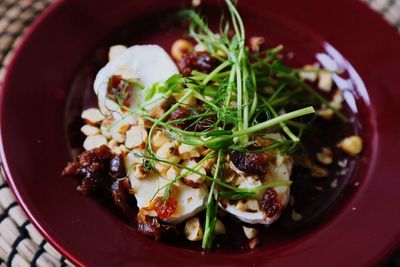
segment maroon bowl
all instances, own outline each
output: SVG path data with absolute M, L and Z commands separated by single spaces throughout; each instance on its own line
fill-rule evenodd
M 76 190 L 77 180 L 60 177 L 60 171 L 71 158 L 74 147 L 81 145 L 79 138 L 73 135 L 74 122 L 82 109 L 88 102 L 93 76 L 104 62 L 104 54 L 108 45 L 120 42 L 131 43 L 159 43 L 167 49 L 179 34 L 161 27 L 167 15 L 190 3 L 182 0 L 172 1 L 151 0 L 143 1 L 121 0 L 116 2 L 88 0 L 59 0 L 43 13 L 25 36 L 10 63 L 0 97 L 1 156 L 6 176 L 21 206 L 46 239 L 66 257 L 78 265 L 90 266 L 222 266 L 370 266 L 379 263 L 399 246 L 400 234 L 400 220 L 399 167 L 395 156 L 400 149 L 398 114 L 400 114 L 400 74 L 400 39 L 396 31 L 359 1 L 340 0 L 327 2 L 318 0 L 286 1 L 257 0 L 240 2 L 239 7 L 247 26 L 248 34 L 266 35 L 270 44 L 283 43 L 299 64 L 315 62 L 315 55 L 327 54 L 344 68 L 351 83 L 351 97 L 345 98 L 359 120 L 358 128 L 365 142 L 365 149 L 346 181 L 342 183 L 332 205 L 325 207 L 326 215 L 300 234 L 295 234 L 251 252 L 221 253 L 205 253 L 155 242 L 139 234 L 108 208 L 95 199 L 82 197 Z M 205 4 L 212 21 L 220 12 L 220 2 L 207 0 Z

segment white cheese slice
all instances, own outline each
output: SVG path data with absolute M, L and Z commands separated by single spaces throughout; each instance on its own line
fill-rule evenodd
M 112 75 L 120 75 L 125 79 L 136 79 L 146 87 L 150 87 L 157 82 L 163 82 L 173 75 L 179 73 L 177 68 L 173 61 L 165 51 L 164 49 L 157 45 L 135 45 L 126 49 L 118 51 L 120 53 L 112 53 L 113 55 L 110 60 L 98 73 L 94 82 L 94 90 L 98 98 L 98 104 L 101 111 L 105 114 L 112 114 L 117 119 L 121 118 L 122 111 L 115 102 L 107 98 L 107 86 L 109 79 Z M 158 101 L 151 100 L 152 103 L 146 103 L 143 99 L 143 90 L 137 89 L 134 93 L 134 97 L 131 99 L 140 100 L 134 102 L 142 105 L 151 104 L 150 107 L 155 106 L 165 99 L 159 97 Z M 132 107 L 135 103 L 131 103 Z
M 292 171 L 293 161 L 291 157 L 287 156 L 281 157 L 283 156 L 278 155 L 275 164 L 270 163 L 268 167 L 268 171 L 263 183 L 268 183 L 277 180 L 289 180 Z M 279 218 L 280 214 L 279 213 L 272 217 L 267 217 L 265 221 L 263 218 L 263 214 L 261 210 L 257 212 L 250 212 L 239 210 L 234 203 L 228 202 L 227 207 L 226 205 L 225 210 L 235 216 L 240 220 L 247 223 L 252 224 L 263 224 L 267 225 L 272 224 L 275 220 Z M 280 186 L 274 188 L 277 193 L 277 199 L 281 205 L 282 209 L 286 206 L 290 198 L 290 186 Z M 243 186 L 239 185 L 239 187 L 244 187 L 248 188 L 254 187 L 260 185 L 257 183 L 252 184 L 247 182 Z M 262 194 L 257 194 L 256 198 L 261 199 Z M 221 204 L 220 206 L 224 208 Z
M 174 190 L 174 198 L 177 202 L 177 210 L 169 217 L 163 221 L 173 224 L 177 224 L 189 218 L 194 216 L 204 209 L 204 208 L 208 194 L 208 190 L 206 184 L 196 188 L 189 187 L 179 181 Z M 165 188 L 163 188 L 170 180 L 165 176 L 161 176 L 156 173 L 150 173 L 144 178 L 139 178 L 135 177 L 134 173 L 128 171 L 131 186 L 137 201 L 137 205 L 139 209 L 145 208 L 149 208 L 153 199 L 164 194 Z M 132 164 L 141 162 L 135 154 L 144 153 L 140 150 L 132 150 L 125 158 L 125 165 L 127 170 L 129 170 Z M 151 215 L 156 216 L 155 212 Z

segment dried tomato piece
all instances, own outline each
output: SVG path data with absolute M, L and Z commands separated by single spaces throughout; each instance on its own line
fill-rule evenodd
M 138 214 L 137 221 L 138 219 L 137 226 L 137 230 L 144 235 L 153 237 L 155 240 L 159 240 L 162 234 L 169 233 L 173 233 L 177 234 L 177 230 L 175 226 L 169 225 L 158 221 L 157 218 L 152 217 L 140 214 Z
M 265 192 L 261 201 L 261 208 L 263 215 L 263 219 L 266 220 L 268 216 L 270 218 L 274 216 L 280 211 L 281 207 L 281 205 L 277 199 L 277 194 L 275 190 L 271 188 L 268 188 Z
M 129 190 L 131 189 L 131 185 L 129 179 L 125 178 L 121 179 L 119 179 L 113 182 L 111 186 L 111 190 L 113 199 L 116 206 L 120 208 L 123 212 L 127 214 L 130 209 L 128 202 Z
M 234 150 L 229 153 L 230 159 L 237 169 L 250 174 L 261 175 L 266 174 L 267 170 L 267 165 L 270 160 L 270 158 L 268 155 L 260 153 L 242 153 Z
M 122 76 L 118 75 L 114 75 L 110 77 L 107 89 L 108 97 L 117 103 L 121 101 L 124 106 L 129 107 L 130 105 L 131 92 L 133 91 L 133 85 L 129 81 L 122 78 Z
M 205 51 L 199 52 L 194 51 L 194 52 L 184 54 L 182 58 L 178 61 L 178 66 L 183 76 L 190 76 L 192 70 L 196 70 L 204 73 L 208 73 L 212 71 L 217 65 L 217 59 L 213 57 L 212 57 L 210 53 Z
M 175 213 L 177 206 L 177 201 L 171 196 L 165 201 L 161 198 L 163 197 L 158 197 L 154 199 L 152 203 L 152 207 L 156 212 L 159 218 L 164 219 L 168 218 L 173 214 Z

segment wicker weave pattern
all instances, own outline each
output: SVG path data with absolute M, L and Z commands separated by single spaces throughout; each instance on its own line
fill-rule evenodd
M 0 267 L 7 266 L 15 266 L 19 267 L 34 266 L 44 267 L 59 266 L 74 266 L 60 254 L 48 243 L 43 238 L 32 225 L 16 202 L 12 192 L 5 181 L 2 173 L 0 173 Z M 1 85 L 3 76 L 10 58 L 14 49 L 18 44 L 21 37 L 26 29 L 40 12 L 50 4 L 51 0 L 0 0 L 0 87 Z M 393 25 L 400 31 L 400 0 L 362 0 L 367 3 L 374 9 L 379 12 Z M 395 259 L 386 265 L 388 267 L 400 267 L 400 259 Z

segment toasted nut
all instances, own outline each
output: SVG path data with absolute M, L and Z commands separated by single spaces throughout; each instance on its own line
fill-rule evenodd
M 100 129 L 103 136 L 105 136 L 107 138 L 111 138 L 110 129 L 110 128 L 113 124 L 115 120 L 112 116 L 109 116 L 105 118 L 101 123 Z
M 203 230 L 198 217 L 193 217 L 186 222 L 184 230 L 185 235 L 188 240 L 193 241 L 198 241 L 202 240 L 203 236 Z
M 161 146 L 170 141 L 168 138 L 162 131 L 158 130 L 155 134 L 153 134 L 151 142 L 153 149 L 156 150 L 160 148 Z
M 158 159 L 166 160 L 173 163 L 177 163 L 180 161 L 180 157 L 177 154 L 177 145 L 171 142 L 168 142 L 163 145 L 157 150 L 156 155 Z M 155 165 L 156 170 L 162 175 L 165 175 L 167 170 L 171 167 L 171 165 L 167 163 L 157 162 Z
M 113 154 L 121 154 L 121 151 L 119 150 L 119 146 L 118 142 L 112 139 L 113 140 L 110 140 L 107 144 L 107 145 L 111 150 Z
M 256 237 L 258 234 L 258 230 L 254 228 L 243 226 L 243 228 L 245 235 L 248 239 L 252 239 Z
M 195 146 L 185 144 L 181 144 L 178 149 L 181 159 L 185 160 L 193 158 L 197 158 L 200 157 L 200 153 L 199 152 L 196 148 Z
M 172 57 L 176 60 L 180 60 L 184 54 L 192 52 L 194 49 L 193 45 L 188 41 L 183 39 L 177 39 L 173 44 L 171 48 L 171 53 Z
M 87 123 L 93 125 L 100 123 L 105 117 L 104 116 L 100 111 L 99 109 L 95 108 L 91 108 L 84 110 L 81 115 L 81 118 Z
M 332 78 L 331 73 L 330 73 L 326 71 L 320 71 L 319 74 L 319 78 L 318 85 L 319 89 L 326 92 L 330 92 L 332 88 L 333 82 Z
M 189 186 L 193 187 L 197 187 L 204 182 L 204 177 L 196 173 L 191 173 L 190 171 L 186 170 L 182 172 L 184 173 L 182 174 L 188 173 L 188 175 L 183 178 L 182 181 L 184 183 Z M 183 165 L 189 168 L 195 168 L 193 167 L 197 164 L 196 161 L 192 160 L 188 160 L 184 162 L 183 161 Z M 205 169 L 201 167 L 197 167 L 199 168 L 196 168 L 196 171 L 205 175 L 206 173 Z
M 323 108 L 321 109 L 316 111 L 316 115 L 321 117 L 327 120 L 328 120 L 332 119 L 334 114 L 332 109 L 328 108 Z
M 299 221 L 303 219 L 301 218 L 303 218 L 301 214 L 297 213 L 293 208 L 291 215 L 291 219 L 294 221 Z
M 303 68 L 303 72 L 302 70 L 299 74 L 302 79 L 311 81 L 312 82 L 316 81 L 318 75 L 319 65 L 320 64 L 316 63 L 312 65 L 305 65 Z
M 148 133 L 147 132 L 143 127 L 139 126 L 133 126 L 126 132 L 126 136 L 125 145 L 128 149 L 136 148 L 134 147 L 139 147 L 143 145 L 147 142 Z
M 201 167 L 202 166 L 206 171 L 206 172 L 210 172 L 212 168 L 216 161 L 216 158 L 210 158 L 206 160 L 202 163 Z
M 156 154 L 157 158 L 165 160 L 167 160 L 174 163 L 178 163 L 180 160 L 179 156 L 177 156 L 178 149 L 176 144 L 172 142 L 169 142 L 164 144 L 157 150 Z
M 218 235 L 226 234 L 226 229 L 223 223 L 220 219 L 217 219 L 214 231 L 215 234 Z
M 336 188 L 338 185 L 338 179 L 334 179 L 330 184 L 331 189 L 332 188 Z
M 110 47 L 108 55 L 109 61 L 113 60 L 114 59 L 120 55 L 127 50 L 127 47 L 123 45 L 115 45 Z
M 201 5 L 201 0 L 192 0 L 192 5 L 193 7 L 197 7 Z
M 358 136 L 355 135 L 344 138 L 337 146 L 347 153 L 352 156 L 356 156 L 357 155 L 362 151 L 363 147 L 363 143 L 362 139 Z
M 249 199 L 245 200 L 239 200 L 236 205 L 236 208 L 241 211 L 248 212 L 258 212 L 260 209 L 258 201 L 255 199 Z
M 84 140 L 83 146 L 87 151 L 101 146 L 107 144 L 107 139 L 102 135 L 98 135 L 100 134 L 86 137 L 85 142 Z
M 91 125 L 85 124 L 87 125 L 85 125 L 81 127 L 81 131 L 84 135 L 89 136 L 99 134 L 100 132 L 99 128 Z
M 342 108 L 343 97 L 341 92 L 342 91 L 338 90 L 334 93 L 332 101 L 330 103 L 333 108 L 338 109 L 338 110 Z
M 250 47 L 253 52 L 259 52 L 260 48 L 261 45 L 265 42 L 265 38 L 257 36 L 254 36 L 249 39 Z
M 260 238 L 258 237 L 253 238 L 251 241 L 250 239 L 249 245 L 248 243 L 250 249 L 255 249 L 261 242 Z
M 141 179 L 145 178 L 147 176 L 147 172 L 144 169 L 142 164 L 136 164 L 132 166 L 132 168 L 131 172 L 129 176 L 131 176 L 131 175 L 136 178 Z
M 327 177 L 329 175 L 329 171 L 326 169 L 315 164 L 313 164 L 310 166 L 311 172 L 311 176 L 317 178 Z
M 319 162 L 325 165 L 329 165 L 332 164 L 333 160 L 333 153 L 331 149 L 324 147 L 323 147 L 321 152 L 317 153 L 317 158 Z

